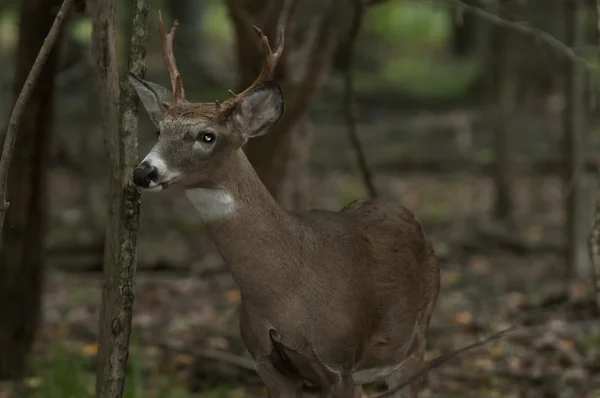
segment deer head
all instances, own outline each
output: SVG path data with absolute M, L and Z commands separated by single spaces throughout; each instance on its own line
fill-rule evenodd
M 273 53 L 268 40 L 259 28 L 254 27 L 265 53 L 265 61 L 262 71 L 253 83 L 241 93 L 236 94 L 229 90 L 231 97 L 222 103 L 191 103 L 186 100 L 181 76 L 177 68 L 173 50 L 173 40 L 178 24 L 177 20 L 167 35 L 160 10 L 158 25 L 164 61 L 169 73 L 172 86 L 172 90 L 129 74 L 129 80 L 135 88 L 139 97 L 151 120 L 158 129 L 158 140 L 152 149 L 134 171 L 133 180 L 137 186 L 151 190 L 161 190 L 178 183 L 188 187 L 212 185 L 225 170 L 228 156 L 241 148 L 250 138 L 266 134 L 280 119 L 284 111 L 283 97 L 280 87 L 272 81 L 274 70 L 283 51 L 284 39 L 282 30 L 279 46 Z

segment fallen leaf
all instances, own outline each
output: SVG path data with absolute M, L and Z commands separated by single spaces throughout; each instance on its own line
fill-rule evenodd
M 504 350 L 500 345 L 497 345 L 490 347 L 488 351 L 491 356 L 494 357 L 499 357 L 503 355 L 504 354 Z
M 515 309 L 522 308 L 526 301 L 526 295 L 522 293 L 518 292 L 512 292 L 508 294 L 507 298 L 508 304 L 511 308 Z
M 181 353 L 176 356 L 174 361 L 176 365 L 183 366 L 189 365 L 193 363 L 194 359 L 192 356 L 187 354 Z
M 443 270 L 441 273 L 441 284 L 445 286 L 451 286 L 456 284 L 460 281 L 462 276 L 460 272 L 453 270 Z
M 482 370 L 488 371 L 492 369 L 493 367 L 493 362 L 491 359 L 487 358 L 476 358 L 474 361 L 474 366 L 479 369 Z
M 42 383 L 42 379 L 38 377 L 27 377 L 29 378 L 25 378 L 24 383 L 28 388 L 34 389 L 40 387 Z
M 220 337 L 213 337 L 207 338 L 207 345 L 211 348 L 223 350 L 227 350 L 230 348 L 230 344 L 228 340 L 226 338 L 222 337 L 218 336 Z
M 491 265 L 490 263 L 485 257 L 481 256 L 474 256 L 471 258 L 470 265 L 471 267 L 476 273 L 481 274 L 486 274 L 490 272 L 491 270 Z
M 570 283 L 569 289 L 571 297 L 576 298 L 582 298 L 586 297 L 586 294 L 587 290 L 586 286 L 587 285 L 582 282 L 575 282 L 571 284 Z
M 561 339 L 558 344 L 561 349 L 565 351 L 572 351 L 574 348 L 574 342 L 571 340 L 565 339 Z
M 98 344 L 96 343 L 91 343 L 84 345 L 82 349 L 82 352 L 84 355 L 91 356 L 97 355 L 98 351 Z
M 473 319 L 471 314 L 467 311 L 463 311 L 458 313 L 455 316 L 455 322 L 459 325 L 466 326 L 464 325 L 469 325 L 471 324 Z
M 229 289 L 225 294 L 226 299 L 229 304 L 239 304 L 241 299 L 241 295 L 238 289 Z
M 508 366 L 510 370 L 514 372 L 519 371 L 522 369 L 523 365 L 523 360 L 520 358 L 516 357 L 512 357 L 508 359 Z

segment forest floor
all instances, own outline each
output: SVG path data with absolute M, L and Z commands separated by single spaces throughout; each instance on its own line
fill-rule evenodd
M 450 172 L 407 172 L 389 167 L 376 170 L 376 181 L 383 197 L 398 198 L 422 220 L 440 259 L 442 286 L 428 337 L 427 360 L 479 340 L 523 319 L 520 327 L 498 341 L 466 353 L 429 372 L 424 382 L 422 397 L 509 397 L 543 398 L 558 397 L 600 398 L 600 315 L 593 304 L 590 281 L 567 278 L 562 236 L 564 188 L 558 176 L 551 174 L 520 173 L 514 181 L 514 221 L 508 225 L 497 225 L 489 220 L 494 197 L 490 177 L 469 169 Z M 140 270 L 136 278 L 131 360 L 132 374 L 140 386 L 137 397 L 258 397 L 265 393 L 240 339 L 237 324 L 240 294 L 229 273 L 223 267 L 194 210 L 179 191 L 143 196 L 139 249 Z M 32 397 L 49 383 L 47 366 L 60 351 L 82 363 L 91 380 L 94 364 L 102 274 L 97 271 L 101 256 L 102 215 L 105 209 L 103 184 L 83 184 L 78 170 L 57 169 L 52 172 L 52 198 L 52 233 L 49 239 L 49 264 L 44 295 L 44 320 L 36 346 L 35 361 L 41 363 L 41 372 L 29 381 Z M 319 135 L 325 127 L 317 125 L 313 179 L 314 207 L 337 209 L 364 194 L 357 172 L 352 171 L 350 149 L 339 144 L 340 135 Z M 401 123 L 393 123 L 395 133 L 369 128 L 362 138 L 378 137 L 382 139 L 364 141 L 373 164 L 415 153 L 420 144 L 420 158 L 437 156 L 442 163 L 452 156 L 450 148 L 457 140 L 454 132 L 400 134 Z M 178 393 L 164 393 L 167 383 L 180 385 Z M 475 151 L 485 158 L 485 144 Z M 371 394 L 381 386 L 368 386 Z

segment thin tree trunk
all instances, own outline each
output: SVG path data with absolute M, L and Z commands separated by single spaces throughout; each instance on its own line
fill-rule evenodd
M 136 268 L 136 251 L 140 201 L 139 192 L 130 179 L 138 159 L 137 135 L 138 131 L 138 100 L 132 87 L 126 80 L 121 83 L 120 88 L 117 74 L 115 0 L 106 0 L 102 2 L 94 2 L 93 17 L 93 50 L 105 122 L 106 140 L 111 166 L 109 190 L 109 207 L 104 258 L 105 283 L 103 288 L 99 330 L 99 347 L 96 388 L 97 396 L 103 398 L 117 398 L 122 396 L 124 387 L 126 366 L 129 352 L 129 344 L 134 296 L 133 287 Z M 148 5 L 146 0 L 131 0 L 133 9 L 133 26 L 129 50 L 128 71 L 142 77 L 145 71 Z
M 600 168 L 598 168 L 596 178 L 597 182 L 596 191 L 596 201 L 592 228 L 588 240 L 588 247 L 590 259 L 590 272 L 598 311 L 600 312 Z M 600 51 L 600 0 L 595 0 L 596 32 L 596 43 Z M 600 95 L 597 77 L 593 82 L 593 88 L 595 91 L 595 98 L 591 107 L 597 116 L 598 106 L 597 97 Z
M 490 47 L 493 75 L 492 92 L 494 97 L 493 136 L 496 156 L 493 175 L 496 195 L 493 213 L 495 219 L 505 222 L 510 222 L 514 209 L 512 193 L 511 150 L 510 121 L 514 113 L 517 99 L 518 63 L 519 56 L 518 51 L 518 37 L 516 33 L 506 27 L 494 27 L 494 45 Z M 504 0 L 500 2 L 501 11 L 513 18 L 518 14 L 520 6 L 515 0 Z
M 452 53 L 458 57 L 467 57 L 473 55 L 477 49 L 477 40 L 479 35 L 478 28 L 480 22 L 474 14 L 462 11 L 456 7 L 451 7 L 450 10 L 453 20 L 452 27 L 452 41 L 451 45 Z M 476 7 L 480 2 L 476 0 L 465 0 L 465 3 Z
M 298 6 L 286 30 L 286 44 L 283 57 L 276 71 L 275 79 L 283 88 L 286 105 L 286 111 L 282 119 L 269 134 L 251 140 L 247 145 L 246 153 L 263 182 L 276 199 L 285 207 L 299 210 L 306 209 L 309 205 L 308 178 L 308 163 L 311 140 L 307 111 L 310 101 L 318 90 L 330 67 L 341 28 L 348 14 L 340 11 L 347 2 L 338 0 L 318 1 L 297 1 Z M 241 88 L 248 86 L 258 74 L 262 65 L 262 56 L 257 50 L 256 38 L 248 28 L 250 23 L 258 24 L 273 43 L 278 41 L 277 29 L 282 25 L 282 20 L 286 20 L 285 12 L 291 8 L 290 1 L 282 2 L 277 18 L 264 18 L 270 9 L 264 9 L 267 2 L 230 0 L 228 5 L 236 36 L 236 44 Z
M 58 59 L 56 45 L 50 53 L 36 83 L 31 82 L 33 88 L 30 99 L 23 104 L 23 115 L 27 115 L 21 122 L 14 143 L 14 151 L 10 164 L 6 188 L 8 201 L 11 205 L 6 215 L 6 227 L 2 233 L 2 245 L 0 256 L 0 378 L 20 377 L 26 366 L 27 357 L 31 349 L 40 318 L 41 295 L 43 278 L 44 242 L 48 201 L 46 175 L 53 121 L 54 78 Z M 22 89 L 54 20 L 61 0 L 24 0 L 21 4 L 19 37 L 16 71 L 13 92 L 15 99 Z
M 587 249 L 585 243 L 586 230 L 588 225 L 583 218 L 584 212 L 583 180 L 585 176 L 583 163 L 584 123 L 584 99 L 583 94 L 584 72 L 579 64 L 565 59 L 565 92 L 566 104 L 564 118 L 565 155 L 568 163 L 565 179 L 566 191 L 566 207 L 567 223 L 566 230 L 568 245 L 568 268 L 571 275 L 583 278 L 588 277 L 589 268 L 586 263 L 587 257 Z M 582 18 L 582 0 L 565 0 L 565 24 L 566 44 L 573 48 L 577 48 L 583 43 Z

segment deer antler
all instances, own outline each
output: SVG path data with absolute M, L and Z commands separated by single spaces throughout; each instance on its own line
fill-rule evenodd
M 175 20 L 169 34 L 166 34 L 161 11 L 158 11 L 158 26 L 160 38 L 161 38 L 162 50 L 164 61 L 169 73 L 172 86 L 173 103 L 184 102 L 185 98 L 183 86 L 180 73 L 179 72 L 176 63 L 173 50 L 173 41 L 177 28 L 179 25 L 178 20 Z
M 280 38 L 279 45 L 276 51 L 272 52 L 268 39 L 258 27 L 253 24 L 253 28 L 260 39 L 265 56 L 265 61 L 262 70 L 259 75 L 251 85 L 239 94 L 235 94 L 232 90 L 228 90 L 231 98 L 224 103 L 225 107 L 222 111 L 228 112 L 234 109 L 242 98 L 251 90 L 255 88 L 264 82 L 272 79 L 275 68 L 283 52 L 284 44 L 284 33 L 283 28 L 280 32 Z M 221 109 L 221 104 L 217 104 L 217 109 Z

